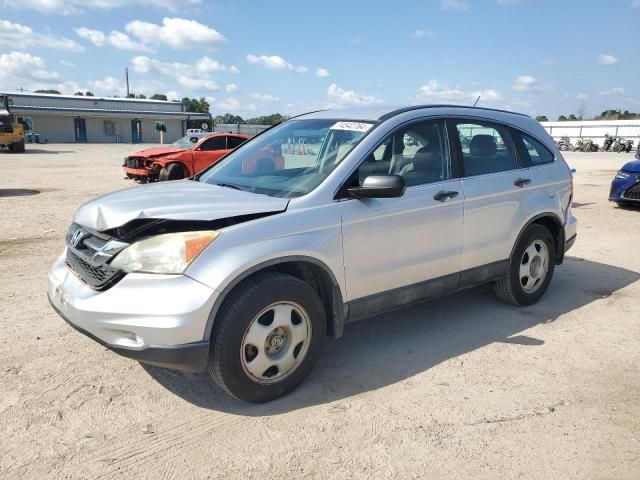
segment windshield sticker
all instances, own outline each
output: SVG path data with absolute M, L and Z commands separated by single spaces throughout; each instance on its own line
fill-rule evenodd
M 359 132 L 366 132 L 374 125 L 370 123 L 357 122 L 353 122 L 341 121 L 333 125 L 330 129 L 335 130 L 343 130 Z

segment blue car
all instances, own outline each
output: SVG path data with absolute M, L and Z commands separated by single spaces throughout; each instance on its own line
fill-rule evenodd
M 612 182 L 611 188 L 609 196 L 609 200 L 621 204 L 629 204 L 633 203 L 640 206 L 640 151 L 634 160 L 625 164 L 618 172 Z

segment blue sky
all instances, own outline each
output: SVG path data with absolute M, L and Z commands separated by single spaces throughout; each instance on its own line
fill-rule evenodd
M 213 114 L 232 112 L 246 117 L 273 112 L 298 113 L 311 109 L 379 104 L 392 106 L 419 103 L 472 103 L 479 94 L 480 104 L 553 117 L 575 112 L 582 106 L 589 117 L 609 107 L 640 111 L 640 43 L 638 35 L 640 0 L 422 0 L 386 2 L 325 0 L 321 2 L 208 0 L 0 0 L 0 90 L 54 88 L 69 93 L 85 89 L 102 96 L 124 95 L 124 67 L 129 67 L 132 91 L 145 94 L 164 93 L 173 98 L 204 96 L 211 102 Z

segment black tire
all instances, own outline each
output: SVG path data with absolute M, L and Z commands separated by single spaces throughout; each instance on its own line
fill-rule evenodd
M 160 170 L 159 177 L 159 181 L 166 181 L 179 180 L 185 178 L 185 169 L 181 164 L 177 163 L 173 163 L 165 167 Z
M 25 151 L 25 143 L 23 139 L 22 141 L 18 142 L 14 142 L 11 146 L 11 151 L 14 153 L 24 153 Z
M 212 336 L 208 367 L 209 374 L 218 385 L 235 398 L 252 403 L 261 403 L 276 399 L 294 390 L 309 374 L 320 353 L 326 330 L 326 317 L 322 302 L 313 288 L 302 280 L 287 274 L 271 272 L 257 275 L 240 284 L 225 301 L 216 318 L 216 323 Z M 246 334 L 259 312 L 278 302 L 294 302 L 305 310 L 310 325 L 311 337 L 304 356 L 293 370 L 279 381 L 265 384 L 253 379 L 246 371 L 241 358 L 242 346 Z
M 543 296 L 546 291 L 554 273 L 556 249 L 554 240 L 552 235 L 546 227 L 538 224 L 532 224 L 525 230 L 513 251 L 508 268 L 504 276 L 497 281 L 494 286 L 494 290 L 496 294 L 502 301 L 519 306 L 527 306 L 535 303 Z M 541 284 L 536 287 L 535 291 L 527 292 L 521 281 L 520 274 L 520 267 L 523 262 L 525 251 L 536 241 L 544 243 L 547 249 L 548 255 L 548 262 L 546 276 L 540 280 Z

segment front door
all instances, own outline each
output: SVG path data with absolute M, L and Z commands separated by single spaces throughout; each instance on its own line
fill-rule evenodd
M 343 247 L 348 299 L 354 307 L 350 314 L 356 316 L 372 314 L 377 309 L 382 310 L 457 288 L 459 280 L 463 219 L 463 188 L 460 179 L 452 178 L 450 157 L 447 145 L 445 123 L 439 120 L 423 120 L 403 128 L 389 137 L 362 162 L 357 173 L 360 185 L 368 175 L 392 174 L 403 176 L 407 186 L 405 194 L 398 198 L 362 199 L 346 199 L 341 202 L 343 223 Z
M 194 168 L 194 174 L 198 173 L 214 163 L 227 153 L 228 153 L 226 136 L 214 136 L 203 141 L 193 150 Z
M 86 123 L 84 118 L 74 118 L 75 141 L 79 143 L 86 143 L 87 141 Z
M 142 137 L 141 120 L 137 119 L 135 119 L 131 121 L 132 141 L 132 143 L 142 143 Z

